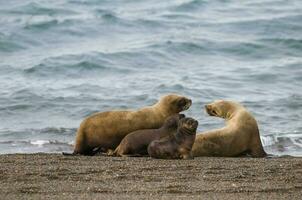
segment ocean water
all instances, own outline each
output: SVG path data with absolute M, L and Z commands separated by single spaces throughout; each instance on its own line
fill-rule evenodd
M 224 126 L 223 120 L 208 116 L 203 109 L 205 104 L 217 99 L 235 100 L 243 104 L 257 119 L 261 133 L 261 138 L 267 152 L 272 154 L 302 156 L 302 0 L 249 0 L 245 1 L 229 0 L 147 0 L 143 1 L 125 0 L 110 1 L 106 0 L 12 0 L 8 1 L 0 0 L 0 153 L 23 153 L 72 151 L 76 130 L 83 119 L 93 113 L 115 109 L 134 109 L 155 103 L 159 97 L 168 93 L 179 93 L 193 99 L 193 106 L 184 113 L 199 120 L 199 132 Z

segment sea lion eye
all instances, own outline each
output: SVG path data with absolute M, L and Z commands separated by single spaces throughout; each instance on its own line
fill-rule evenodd
M 217 113 L 213 108 L 212 113 L 215 115 L 217 115 Z

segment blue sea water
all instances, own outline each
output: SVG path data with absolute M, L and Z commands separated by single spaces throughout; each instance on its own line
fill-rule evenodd
M 229 0 L 147 0 L 143 1 L 125 0 L 59 0 L 0 0 L 0 153 L 20 153 L 72 151 L 76 129 L 85 117 L 95 112 L 117 109 L 133 109 L 152 104 L 161 96 L 170 93 L 180 93 L 193 99 L 193 106 L 184 113 L 199 120 L 199 132 L 224 126 L 223 120 L 208 116 L 203 109 L 205 104 L 217 99 L 235 100 L 243 104 L 257 119 L 261 133 L 261 138 L 267 152 L 280 155 L 302 156 L 302 0 L 249 0 L 245 1 Z

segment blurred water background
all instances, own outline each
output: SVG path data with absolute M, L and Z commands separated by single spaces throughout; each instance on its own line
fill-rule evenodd
M 199 120 L 199 132 L 223 126 L 223 120 L 207 116 L 203 109 L 204 104 L 217 99 L 226 99 L 239 101 L 252 112 L 258 121 L 261 133 L 261 138 L 267 152 L 282 155 L 302 156 L 302 0 L 250 0 L 246 1 L 228 0 L 114 0 L 61 0 L 0 0 L 0 153 L 19 153 L 72 151 L 76 130 L 84 117 L 96 112 L 117 109 L 134 109 L 155 103 L 159 97 L 168 93 L 180 93 L 193 99 L 193 106 L 184 113 Z

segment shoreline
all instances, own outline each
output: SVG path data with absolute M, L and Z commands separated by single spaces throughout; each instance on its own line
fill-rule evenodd
M 0 155 L 0 176 L 0 191 L 1 199 L 39 199 L 43 198 L 60 199 L 71 199 L 78 198 L 89 199 L 93 198 L 120 199 L 183 199 L 191 198 L 196 199 L 223 199 L 227 198 L 236 199 L 299 199 L 302 195 L 302 157 L 256 158 L 226 158 L 200 157 L 193 160 L 168 160 L 152 159 L 148 157 L 127 158 L 98 156 L 64 156 L 60 154 L 36 153 L 38 154 L 10 154 Z

